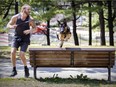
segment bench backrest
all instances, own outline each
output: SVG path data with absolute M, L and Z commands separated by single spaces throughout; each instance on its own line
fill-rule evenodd
M 63 48 L 65 49 L 61 48 L 31 48 L 29 49 L 30 55 L 30 63 L 32 66 L 36 65 L 34 66 L 45 67 L 110 67 L 108 66 L 113 67 L 115 59 L 115 49 L 110 49 L 96 48 L 98 49 L 93 48 L 89 49 L 91 48 Z

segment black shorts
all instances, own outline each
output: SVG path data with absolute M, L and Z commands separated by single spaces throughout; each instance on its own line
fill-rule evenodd
M 17 51 L 20 46 L 20 51 L 26 52 L 29 44 L 25 42 L 21 42 L 13 41 L 12 45 L 11 46 L 15 48 L 17 48 Z

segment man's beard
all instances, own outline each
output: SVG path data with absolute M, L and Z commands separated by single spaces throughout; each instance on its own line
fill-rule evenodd
M 30 14 L 30 13 L 25 11 L 24 12 L 28 17 Z

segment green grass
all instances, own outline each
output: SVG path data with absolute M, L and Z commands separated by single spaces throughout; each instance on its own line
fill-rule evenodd
M 0 51 L 10 51 L 11 47 L 9 46 L 0 46 Z
M 77 78 L 71 78 L 73 77 L 67 78 L 61 78 L 57 77 L 47 78 L 41 78 L 37 80 L 36 80 L 33 78 L 4 78 L 0 79 L 0 87 L 116 87 L 116 82 L 108 83 L 107 81 L 103 80 L 90 79 L 86 77 L 87 78 L 83 78 L 80 76 Z

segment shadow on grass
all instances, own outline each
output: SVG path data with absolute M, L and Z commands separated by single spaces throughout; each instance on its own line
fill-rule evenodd
M 70 74 L 70 78 L 62 78 L 58 77 L 58 74 L 55 75 L 55 73 L 52 78 L 43 78 L 35 79 L 41 82 L 53 83 L 60 84 L 78 84 L 89 85 L 93 87 L 93 86 L 106 85 L 110 84 L 115 85 L 116 85 L 116 82 L 111 81 L 113 82 L 110 82 L 103 79 L 102 80 L 92 79 L 88 78 L 86 74 L 85 77 L 83 74 L 79 75 L 78 74 L 76 78 L 73 78 Z

